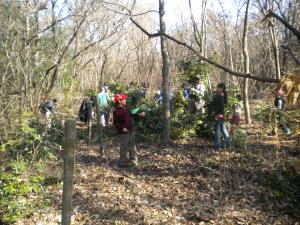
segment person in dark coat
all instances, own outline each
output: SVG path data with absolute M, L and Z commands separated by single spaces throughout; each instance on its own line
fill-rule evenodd
M 127 155 L 128 153 L 128 147 L 129 149 L 129 157 L 130 161 L 129 163 L 134 165 L 135 166 L 139 165 L 138 164 L 138 159 L 136 151 L 136 145 L 134 139 L 133 127 L 132 120 L 132 116 L 129 110 L 127 109 L 126 104 L 126 99 L 129 97 L 126 95 L 121 93 L 114 96 L 114 100 L 117 105 L 114 109 L 113 114 L 113 123 L 118 131 L 119 135 L 120 149 L 120 160 L 119 162 L 120 166 L 126 166 L 128 163 Z M 137 114 L 141 117 L 146 116 L 144 112 Z
M 46 101 L 42 104 L 41 104 L 40 108 L 40 112 L 45 116 L 47 123 L 47 127 L 50 128 L 51 126 L 52 114 L 53 116 L 54 110 L 57 104 L 57 100 L 55 99 L 52 100 L 48 100 Z
M 226 149 L 229 150 L 231 149 L 231 145 L 229 133 L 227 132 L 226 125 L 225 111 L 224 110 L 227 103 L 227 96 L 226 87 L 224 83 L 219 83 L 217 86 L 216 94 L 213 99 L 212 103 L 210 104 L 212 109 L 211 110 L 211 116 L 213 117 L 214 121 L 214 145 L 216 150 L 219 151 L 221 150 L 221 133 L 222 133 L 225 139 L 226 145 Z
M 90 108 L 89 109 L 89 104 L 91 104 L 90 98 L 86 97 L 87 98 L 84 98 L 82 102 L 80 107 L 78 116 L 80 121 L 85 122 L 83 123 L 87 123 L 91 114 L 89 111 L 90 109 L 91 111 L 92 106 L 92 104 Z

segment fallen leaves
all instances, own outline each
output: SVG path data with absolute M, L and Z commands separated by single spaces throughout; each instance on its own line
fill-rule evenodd
M 265 173 L 273 166 L 276 156 L 273 151 L 257 149 L 227 152 L 213 152 L 204 141 L 195 140 L 195 143 L 188 143 L 180 142 L 171 147 L 150 146 L 146 145 L 140 146 L 139 158 L 141 165 L 137 168 L 119 168 L 116 163 L 118 158 L 118 145 L 113 141 L 107 144 L 107 148 L 110 148 L 111 156 L 111 161 L 107 163 L 102 162 L 97 154 L 98 146 L 90 146 L 80 143 L 77 148 L 74 196 L 73 224 L 110 224 L 114 225 L 129 224 L 235 224 L 289 224 L 296 223 L 298 218 L 287 216 L 284 211 L 289 203 L 283 203 L 281 207 L 269 201 L 266 195 L 268 188 L 262 185 Z M 52 210 L 59 216 L 60 210 L 58 205 L 53 205 Z M 61 194 L 57 188 L 53 193 L 59 198 Z M 58 217 L 54 216 L 52 221 L 48 219 L 48 223 L 57 221 Z

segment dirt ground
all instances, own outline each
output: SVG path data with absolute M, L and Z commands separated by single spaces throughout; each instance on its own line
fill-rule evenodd
M 171 146 L 163 146 L 156 143 L 138 145 L 139 167 L 120 168 L 117 163 L 118 157 L 118 141 L 114 138 L 106 139 L 106 147 L 109 151 L 109 159 L 103 161 L 99 156 L 98 151 L 99 145 L 89 145 L 84 141 L 80 141 L 76 148 L 76 159 L 74 183 L 73 208 L 72 224 L 110 224 L 114 225 L 129 224 L 240 224 L 300 224 L 299 198 L 295 200 L 289 197 L 279 198 L 274 198 L 274 191 L 268 183 L 273 171 L 280 167 L 292 165 L 295 160 L 300 158 L 300 150 L 295 147 L 284 147 L 289 140 L 282 141 L 280 148 L 273 137 L 260 135 L 258 128 L 253 127 L 252 132 L 249 132 L 249 144 L 243 149 L 234 149 L 229 152 L 225 151 L 217 152 L 213 151 L 211 143 L 205 140 L 197 139 L 186 141 L 175 141 Z M 59 224 L 60 220 L 61 194 L 61 184 L 49 188 L 46 192 L 50 193 L 55 203 L 47 211 L 32 218 L 28 224 Z M 298 194 L 300 190 L 295 190 Z

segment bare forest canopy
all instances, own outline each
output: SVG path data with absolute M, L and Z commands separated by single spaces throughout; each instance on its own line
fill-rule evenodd
M 170 61 L 170 83 L 171 89 L 176 87 L 182 70 L 182 63 L 194 58 L 212 65 L 209 72 L 209 77 L 212 84 L 221 81 L 227 81 L 229 86 L 242 86 L 242 78 L 250 78 L 250 96 L 257 89 L 264 89 L 267 85 L 256 81 L 276 83 L 280 80 L 282 71 L 293 73 L 299 69 L 300 53 L 299 38 L 300 22 L 299 18 L 300 10 L 299 1 L 295 0 L 280 1 L 274 0 L 256 0 L 250 2 L 247 41 L 250 70 L 245 72 L 243 49 L 243 42 L 246 1 L 234 2 L 236 11 L 232 12 L 217 9 L 206 0 L 201 0 L 202 7 L 197 18 L 193 14 L 194 1 L 186 1 L 186 10 L 191 12 L 189 18 L 180 20 L 165 33 L 158 32 L 158 8 L 150 9 L 143 1 L 123 0 L 104 1 L 96 0 L 53 0 L 49 1 L 35 0 L 26 1 L 0 1 L 0 70 L 1 81 L 0 85 L 1 101 L 1 115 L 8 115 L 17 111 L 21 114 L 27 110 L 36 110 L 44 98 L 55 97 L 59 99 L 64 98 L 72 103 L 71 96 L 83 95 L 90 88 L 99 89 L 102 83 L 113 80 L 128 83 L 133 80 L 139 83 L 145 83 L 152 92 L 161 86 L 161 59 L 158 39 L 154 38 L 162 35 L 167 38 L 167 51 Z M 218 9 L 224 9 L 220 1 Z M 164 10 L 168 12 L 168 4 Z

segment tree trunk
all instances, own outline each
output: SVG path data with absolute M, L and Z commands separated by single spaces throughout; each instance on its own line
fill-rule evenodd
M 166 143 L 170 142 L 170 109 L 169 88 L 169 62 L 166 47 L 166 39 L 164 36 L 160 36 L 161 46 L 162 63 L 163 63 L 162 67 L 163 89 L 163 113 L 164 117 L 163 132 L 163 142 Z M 164 6 L 164 0 L 159 0 L 159 8 L 160 28 L 160 32 L 162 33 L 166 33 L 166 30 L 164 18 L 165 11 Z
M 278 45 L 278 41 L 275 35 L 275 29 L 273 26 L 269 28 L 270 30 L 270 35 L 271 35 L 273 51 L 275 64 L 276 78 L 276 79 L 280 80 L 281 78 L 280 60 L 279 53 Z
M 201 18 L 202 16 L 201 25 L 201 54 L 205 57 L 207 57 L 207 14 L 206 16 L 207 8 L 207 0 L 203 0 L 205 1 L 202 1 L 202 13 Z
M 246 74 L 250 74 L 250 67 L 248 49 L 247 43 L 248 25 L 248 16 L 249 12 L 250 0 L 247 0 L 246 10 L 245 15 L 244 25 L 243 40 L 243 45 L 244 65 L 244 73 Z M 244 110 L 245 112 L 245 123 L 247 124 L 251 124 L 251 119 L 249 103 L 249 78 L 244 78 L 243 89 Z
M 275 65 L 276 79 L 280 80 L 281 79 L 280 62 L 279 53 L 278 44 L 278 40 L 276 36 L 274 23 L 274 19 L 270 18 L 269 25 L 269 32 L 271 37 L 273 52 Z M 269 2 L 270 7 L 273 12 L 274 9 L 274 2 L 275 1 L 271 0 Z

